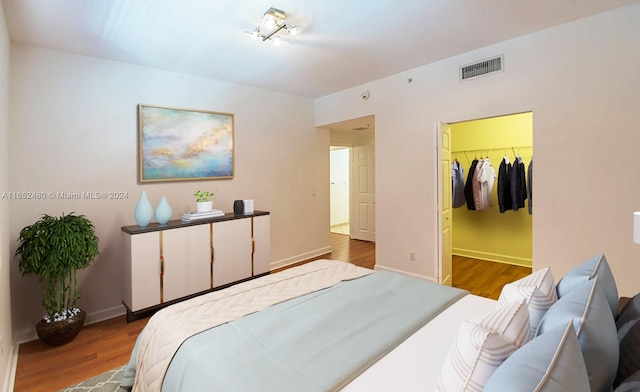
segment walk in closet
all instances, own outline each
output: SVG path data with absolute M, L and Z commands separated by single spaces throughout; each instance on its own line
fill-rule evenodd
M 532 263 L 532 222 L 535 209 L 535 197 L 532 187 L 533 169 L 532 114 L 531 112 L 451 124 L 452 178 L 453 191 L 452 198 L 453 207 L 452 224 L 452 254 L 461 256 L 531 267 Z M 500 173 L 501 163 L 504 169 Z

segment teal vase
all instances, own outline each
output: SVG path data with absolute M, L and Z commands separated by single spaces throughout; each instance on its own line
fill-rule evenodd
M 153 208 L 147 196 L 145 191 L 142 191 L 141 195 L 137 203 L 134 213 L 134 217 L 136 222 L 140 227 L 144 227 L 148 226 L 152 219 L 154 215 Z
M 171 220 L 172 214 L 172 210 L 165 197 L 162 196 L 161 200 L 155 211 L 155 217 L 158 223 L 165 224 Z

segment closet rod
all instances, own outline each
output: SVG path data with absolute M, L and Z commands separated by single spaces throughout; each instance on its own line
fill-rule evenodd
M 496 148 L 479 149 L 469 150 L 464 150 L 452 151 L 453 154 L 460 153 L 467 153 L 484 152 L 501 151 L 506 152 L 510 150 L 512 151 L 515 150 L 526 149 L 531 149 L 534 147 L 530 146 L 508 146 L 510 147 Z

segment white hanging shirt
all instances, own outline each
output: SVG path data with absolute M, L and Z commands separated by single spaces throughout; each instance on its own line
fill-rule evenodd
M 485 210 L 492 206 L 491 197 L 494 185 L 496 178 L 496 173 L 489 159 L 487 158 L 480 169 L 477 174 L 477 179 L 480 183 L 480 193 L 482 210 Z

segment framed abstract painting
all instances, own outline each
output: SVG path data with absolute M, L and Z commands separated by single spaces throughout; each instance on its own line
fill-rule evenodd
M 138 104 L 139 183 L 152 182 L 219 179 L 234 178 L 234 114 L 206 111 L 154 106 Z

